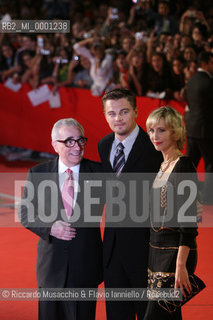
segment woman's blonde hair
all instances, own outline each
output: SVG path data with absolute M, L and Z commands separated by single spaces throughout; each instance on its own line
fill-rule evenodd
M 150 114 L 147 119 L 146 124 L 147 132 L 149 133 L 150 128 L 155 124 L 161 119 L 163 119 L 165 123 L 166 128 L 170 129 L 173 133 L 173 138 L 175 142 L 176 140 L 177 148 L 181 151 L 184 147 L 186 134 L 185 127 L 182 115 L 177 111 L 171 107 L 169 106 L 165 106 L 157 109 L 150 113 Z

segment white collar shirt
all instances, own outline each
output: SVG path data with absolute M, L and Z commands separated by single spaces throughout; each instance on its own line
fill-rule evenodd
M 136 123 L 136 125 L 134 129 L 127 138 L 126 137 L 123 141 L 120 141 L 115 135 L 115 138 L 112 144 L 112 146 L 110 154 L 110 161 L 112 168 L 113 166 L 113 164 L 116 151 L 117 147 L 120 142 L 122 142 L 122 143 L 124 147 L 123 151 L 124 149 L 125 162 L 125 164 L 127 160 L 130 152 L 135 141 L 138 135 L 139 131 L 139 127 Z
M 74 182 L 74 205 L 75 205 L 77 197 L 79 185 L 78 184 L 79 178 L 80 164 L 76 165 L 72 167 L 70 167 L 66 166 L 59 157 L 58 166 L 59 181 L 59 185 L 60 191 L 62 191 L 65 180 L 68 178 L 68 173 L 67 175 L 66 170 L 69 168 L 71 171 L 72 169 L 72 174 Z
M 201 72 L 206 72 L 204 73 L 209 74 L 207 75 L 211 78 L 213 78 L 213 75 L 209 72 L 201 68 L 198 68 L 198 71 Z

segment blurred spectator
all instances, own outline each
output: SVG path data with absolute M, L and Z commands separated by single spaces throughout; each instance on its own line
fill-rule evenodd
M 119 19 L 120 17 L 120 13 L 118 9 L 118 8 L 109 7 L 107 11 L 107 16 L 105 21 L 104 22 L 102 29 L 102 34 L 104 37 L 108 35 L 109 33 L 113 31 L 113 29 L 118 28 Z
M 36 37 L 32 35 L 28 34 L 26 35 L 22 35 L 21 40 L 22 41 L 21 46 L 16 52 L 14 60 L 14 65 L 4 72 L 2 76 L 2 81 L 6 80 L 7 78 L 12 76 L 15 73 L 23 74 L 26 70 L 27 68 L 23 62 L 22 57 L 25 50 L 29 50 L 33 53 L 31 54 L 35 53 L 36 45 Z
M 25 72 L 27 68 L 23 61 L 22 57 L 25 50 L 31 51 L 33 55 L 34 53 L 35 55 L 36 47 L 36 36 L 29 34 L 23 34 L 21 37 L 21 47 L 17 50 L 15 58 L 15 71 L 17 71 L 21 74 L 23 74 Z
M 47 42 L 47 46 L 43 41 L 44 39 L 39 36 L 38 39 L 38 45 L 36 49 L 36 53 L 34 57 L 32 63 L 28 64 L 30 62 L 24 61 L 23 62 L 25 72 L 29 67 L 29 72 L 24 75 L 28 74 L 29 75 L 31 80 L 30 82 L 33 88 L 35 88 L 40 84 L 50 84 L 54 83 L 54 79 L 52 76 L 52 74 L 54 66 L 52 58 L 53 53 L 51 50 L 55 49 L 51 45 L 49 39 Z M 35 53 L 29 50 L 28 49 L 27 53 L 31 52 L 32 56 Z M 26 51 L 22 53 L 22 56 L 25 56 Z M 39 44 L 39 40 L 43 40 L 40 42 Z
M 9 3 L 6 1 L 1 1 L 0 6 L 0 20 L 3 21 L 10 21 L 11 19 L 11 9 Z
M 173 35 L 178 32 L 178 26 L 173 16 L 170 15 L 170 11 L 169 2 L 168 0 L 160 0 L 158 6 L 158 15 L 155 20 L 155 22 L 154 29 L 157 35 L 159 35 L 166 32 L 167 33 Z
M 55 51 L 55 48 L 65 48 L 70 56 L 72 53 L 72 44 L 70 35 L 65 33 L 55 33 L 52 39 L 51 44 L 53 45 L 54 49 L 53 51 Z
M 206 20 L 209 27 L 209 33 L 212 33 L 213 31 L 213 9 L 212 4 L 208 9 L 208 11 L 206 11 Z
M 180 49 L 180 45 L 182 36 L 180 33 L 176 33 L 173 38 L 173 45 L 174 49 L 178 49 L 179 50 Z
M 204 43 L 205 37 L 206 39 L 206 34 L 207 34 L 205 26 L 204 26 L 200 24 L 195 24 L 192 30 L 192 37 L 193 43 L 196 49 L 197 54 L 198 53 L 202 51 L 203 51 Z
M 82 40 L 84 31 L 83 26 L 80 22 L 75 22 L 72 26 L 72 34 L 73 44 L 77 41 L 78 41 Z
M 183 57 L 177 57 L 173 59 L 172 64 L 172 73 L 171 71 L 172 78 L 172 82 L 173 98 L 177 100 L 178 101 L 184 101 L 185 98 L 184 93 L 185 82 L 184 73 L 184 62 L 182 58 Z
M 174 44 L 174 40 L 172 36 L 167 36 L 163 50 L 164 55 L 165 54 L 166 59 L 170 64 L 174 58 L 179 56 L 180 55 L 179 50 L 179 48 L 175 48 Z
M 205 51 L 210 52 L 212 52 L 213 54 L 213 34 L 212 36 L 208 38 L 208 41 L 204 43 L 204 47 Z
M 148 92 L 146 93 L 150 94 L 155 93 L 157 98 L 160 93 L 164 93 L 164 97 L 167 99 L 170 99 L 172 95 L 172 82 L 171 73 L 164 56 L 162 53 L 155 53 L 152 55 L 151 64 L 147 76 L 147 82 Z
M 9 43 L 3 43 L 1 47 L 0 56 L 0 76 L 2 80 L 2 81 L 7 78 L 10 74 L 11 73 L 7 71 L 14 67 L 14 63 L 15 51 L 11 44 Z
M 42 8 L 47 18 L 50 19 L 61 17 L 59 18 L 63 19 L 68 19 L 69 17 L 69 13 L 70 1 L 68 0 L 44 0 L 43 3 L 43 8 Z
M 179 30 L 182 33 L 188 35 L 190 35 L 195 24 L 195 23 L 199 23 L 204 26 L 205 26 L 206 30 L 210 30 L 208 23 L 203 14 L 202 11 L 198 11 L 195 6 L 196 5 L 190 5 L 188 9 L 183 13 L 180 19 Z
M 126 60 L 126 52 L 123 50 L 119 50 L 118 52 L 117 50 L 115 61 L 115 67 L 114 72 L 113 83 L 114 83 L 116 88 L 122 88 L 129 89 L 128 79 L 128 75 L 129 71 L 128 68 L 128 64 Z
M 105 39 L 105 42 L 106 46 L 110 48 L 112 53 L 112 54 L 116 52 L 116 50 L 120 49 L 120 36 L 119 32 L 117 28 L 113 28 L 115 29 L 110 32 L 109 32 Z
M 121 41 L 121 48 L 128 54 L 132 48 L 134 44 L 135 40 L 134 38 L 129 35 L 124 35 Z
M 91 64 L 90 69 L 90 75 L 93 81 L 93 84 L 91 88 L 92 94 L 95 96 L 100 96 L 104 91 L 108 89 L 111 83 L 113 74 L 113 68 L 112 61 L 113 59 L 111 55 L 105 52 L 105 47 L 103 41 L 96 37 L 97 38 L 89 38 L 81 41 L 77 43 L 73 47 L 77 54 L 85 57 L 89 60 Z M 90 49 L 87 48 L 88 44 Z
M 192 45 L 192 38 L 188 35 L 182 35 L 180 42 L 180 51 L 181 53 L 185 50 L 186 46 L 191 45 Z
M 72 59 L 69 64 L 67 72 L 67 76 L 60 80 L 58 72 L 60 63 L 58 56 L 54 58 L 55 63 L 55 67 L 53 71 L 53 76 L 55 77 L 55 81 L 52 92 L 55 93 L 59 87 L 65 86 L 69 85 L 70 86 L 81 88 L 85 88 L 89 89 L 90 88 L 92 84 L 92 80 L 89 74 L 90 64 L 89 60 L 86 57 L 74 55 Z
M 25 64 L 26 69 L 24 73 L 23 73 L 21 77 L 21 81 L 22 83 L 29 82 L 32 87 L 34 88 L 37 86 L 38 76 L 34 70 L 35 64 L 35 60 L 33 56 L 31 51 L 27 51 L 27 50 L 23 53 L 22 58 L 24 66 Z
M 191 60 L 187 62 L 185 68 L 184 67 L 185 83 L 187 83 L 197 71 L 198 67 L 198 64 L 196 60 Z
M 131 8 L 128 20 L 128 24 L 132 29 L 134 31 L 145 30 L 150 29 L 153 27 L 155 19 L 158 17 L 157 13 L 152 9 L 151 2 L 150 0 L 138 0 Z
M 66 48 L 61 47 L 61 49 L 60 47 L 57 53 L 56 51 L 56 57 L 53 58 L 53 62 L 55 63 L 55 66 L 53 70 L 53 74 L 56 78 L 57 76 L 57 81 L 60 83 L 62 83 L 67 80 L 68 74 L 69 58 L 69 54 Z
M 183 57 L 186 63 L 187 62 L 192 60 L 196 60 L 197 56 L 196 50 L 194 46 L 192 45 L 187 45 L 184 50 L 183 53 Z
M 146 56 L 144 52 L 142 50 L 138 49 L 134 49 L 130 52 L 129 61 L 129 74 L 128 81 L 129 89 L 139 96 L 145 95 L 147 91 L 147 85 L 146 78 L 148 69 L 146 61 Z
M 80 64 L 82 68 L 82 69 L 75 74 L 73 80 L 73 86 L 76 87 L 81 88 L 90 89 L 91 86 L 93 82 L 92 78 L 91 78 L 89 73 L 90 67 L 90 62 L 86 57 L 82 56 L 80 56 Z

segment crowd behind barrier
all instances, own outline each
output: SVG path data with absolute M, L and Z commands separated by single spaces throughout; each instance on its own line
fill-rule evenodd
M 89 88 L 94 96 L 101 96 L 103 92 L 115 88 L 122 87 L 130 89 L 138 96 L 145 96 L 185 101 L 185 86 L 187 82 L 196 72 L 198 65 L 198 56 L 201 51 L 213 51 L 213 9 L 211 1 L 200 1 L 180 0 L 176 1 L 160 0 L 119 1 L 115 0 L 103 1 L 41 1 L 37 1 L 35 6 L 31 0 L 27 0 L 22 2 L 14 0 L 9 2 L 1 1 L 0 14 L 0 20 L 5 21 L 12 19 L 69 19 L 71 24 L 71 33 L 43 33 L 34 35 L 20 33 L 0 33 L 0 71 L 1 83 L 8 81 L 18 89 L 21 84 L 28 82 L 33 90 L 42 84 L 52 84 L 52 93 L 56 93 L 60 87 L 69 86 L 80 88 Z
M 72 117 L 78 120 L 85 127 L 88 140 L 88 146 L 86 149 L 86 157 L 93 159 L 98 159 L 97 144 L 100 139 L 105 135 L 109 133 L 109 128 L 105 120 L 100 98 L 92 96 L 88 89 L 68 88 L 59 88 L 62 105 L 60 108 L 50 108 L 48 100 L 34 108 L 27 94 L 31 89 L 29 85 L 25 84 L 18 92 L 14 92 L 0 84 L 0 90 L 1 102 L 0 115 L 1 119 L 5 119 L 0 126 L 0 145 L 4 145 L 15 146 L 23 148 L 52 153 L 54 152 L 50 144 L 50 135 L 53 124 L 59 119 Z M 151 111 L 159 106 L 167 104 L 168 101 L 145 97 L 138 97 L 137 100 L 138 109 L 139 109 L 137 121 L 145 130 L 145 121 Z M 185 104 L 172 100 L 168 103 L 183 114 Z

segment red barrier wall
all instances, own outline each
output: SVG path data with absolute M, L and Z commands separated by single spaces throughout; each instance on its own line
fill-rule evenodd
M 1 121 L 0 130 L 0 144 L 20 147 L 47 152 L 53 152 L 50 135 L 53 124 L 58 120 L 62 118 L 72 117 L 78 120 L 85 128 L 85 134 L 88 138 L 88 142 L 85 156 L 93 160 L 98 159 L 97 147 L 97 143 L 102 137 L 110 132 L 110 130 L 104 118 L 101 99 L 92 96 L 89 90 L 61 87 L 60 94 L 62 107 L 55 109 L 50 109 L 48 101 L 38 106 L 33 107 L 26 93 L 31 90 L 30 86 L 26 84 L 16 93 L 0 84 L 0 117 Z M 145 122 L 150 112 L 157 107 L 169 104 L 183 114 L 184 110 L 184 105 L 174 101 L 167 101 L 143 97 L 137 98 L 138 111 L 139 109 L 137 122 L 145 129 Z

